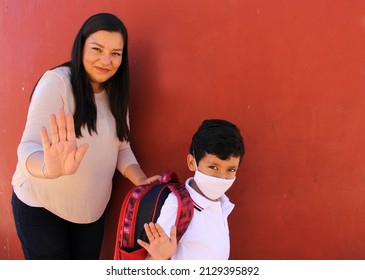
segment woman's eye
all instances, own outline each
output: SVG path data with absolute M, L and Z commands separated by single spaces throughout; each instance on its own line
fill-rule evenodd
M 96 47 L 92 48 L 92 49 L 98 52 L 101 52 L 101 49 Z
M 121 56 L 121 53 L 120 53 L 116 52 L 118 53 L 113 53 L 113 56 Z

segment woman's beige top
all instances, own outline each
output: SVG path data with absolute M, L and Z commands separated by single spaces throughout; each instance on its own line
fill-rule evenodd
M 103 213 L 110 198 L 112 186 L 112 180 L 116 167 L 123 175 L 126 167 L 137 162 L 128 142 L 120 142 L 116 134 L 115 120 L 109 109 L 109 103 L 106 92 L 95 94 L 95 100 L 97 108 L 97 133 L 89 134 L 87 130 L 82 129 L 82 137 L 76 140 L 78 145 L 87 143 L 89 147 L 76 173 L 68 176 L 62 176 L 56 179 L 42 179 L 33 177 L 26 169 L 26 160 L 32 153 L 43 150 L 41 142 L 40 129 L 43 125 L 49 132 L 49 115 L 56 114 L 62 107 L 67 112 L 73 113 L 75 107 L 72 89 L 69 79 L 69 67 L 61 67 L 46 72 L 39 82 L 34 92 L 28 113 L 26 125 L 18 150 L 18 162 L 12 181 L 13 189 L 18 198 L 30 206 L 43 207 L 64 219 L 77 223 L 90 223 L 96 221 Z

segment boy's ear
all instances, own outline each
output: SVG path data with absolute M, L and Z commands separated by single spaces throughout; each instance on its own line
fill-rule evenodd
M 187 160 L 187 164 L 190 171 L 194 171 L 196 170 L 195 161 L 193 155 L 189 154 L 188 153 Z

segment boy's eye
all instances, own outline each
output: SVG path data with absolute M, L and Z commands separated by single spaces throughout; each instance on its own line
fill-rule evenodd
M 209 166 L 210 169 L 214 170 L 218 170 L 219 169 L 215 166 Z
M 233 173 L 236 172 L 236 169 L 229 169 L 228 171 Z

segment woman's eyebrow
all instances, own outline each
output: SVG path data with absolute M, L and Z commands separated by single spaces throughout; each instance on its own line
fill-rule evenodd
M 104 46 L 103 45 L 96 42 L 91 41 L 89 44 L 93 44 L 99 46 L 99 47 L 104 48 Z M 113 49 L 113 51 L 123 51 L 123 48 L 115 48 L 117 49 Z

